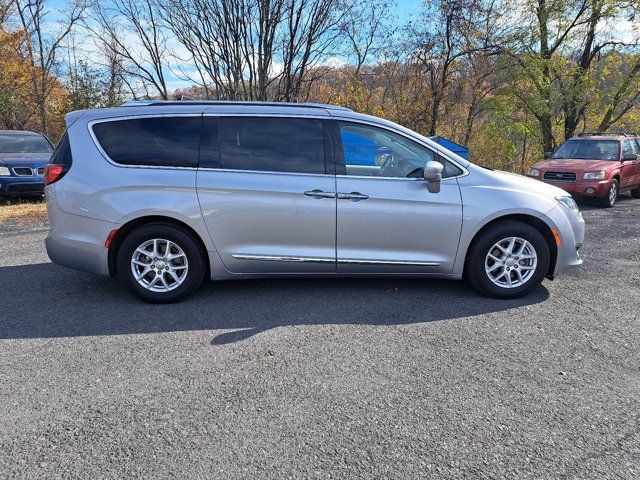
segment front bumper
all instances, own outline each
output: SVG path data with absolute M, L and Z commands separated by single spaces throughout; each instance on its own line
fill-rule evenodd
M 28 176 L 24 177 L 14 176 L 4 176 L 0 178 L 0 195 L 5 196 L 40 196 L 44 194 L 44 178 L 40 176 Z
M 564 273 L 582 264 L 583 261 L 578 252 L 584 241 L 585 231 L 585 223 L 581 214 L 570 211 L 560 204 L 551 210 L 547 215 L 557 229 L 560 237 L 561 243 L 557 248 L 557 255 L 555 267 L 552 273 L 555 275 Z
M 585 197 L 603 197 L 607 195 L 611 184 L 611 180 L 595 180 L 570 182 L 558 181 L 553 181 L 534 177 L 530 177 L 562 189 L 574 196 Z

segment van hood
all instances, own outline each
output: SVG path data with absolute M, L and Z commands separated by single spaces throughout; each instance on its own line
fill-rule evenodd
M 608 170 L 618 162 L 611 160 L 595 160 L 573 159 L 558 159 L 556 160 L 549 160 L 537 163 L 533 167 L 533 168 L 546 170 L 559 171 L 581 172 L 599 170 Z
M 565 190 L 549 184 L 521 175 L 503 171 L 492 171 L 492 176 L 497 179 L 502 181 L 509 186 L 515 189 L 531 192 L 536 192 L 550 197 L 567 196 L 568 194 Z
M 48 162 L 51 155 L 50 153 L 0 153 L 0 166 L 18 167 L 22 166 L 31 167 L 38 167 L 43 166 Z

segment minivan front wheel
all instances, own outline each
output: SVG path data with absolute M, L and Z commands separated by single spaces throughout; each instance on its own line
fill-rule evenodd
M 196 290 L 203 281 L 205 273 L 205 261 L 200 247 L 190 234 L 178 227 L 166 224 L 151 224 L 139 228 L 128 234 L 118 251 L 117 262 L 118 276 L 134 293 L 146 301 L 154 303 L 166 303 L 178 301 Z
M 499 298 L 516 298 L 526 294 L 542 282 L 549 268 L 550 256 L 549 248 L 545 239 L 541 233 L 533 227 L 522 222 L 514 221 L 505 221 L 490 226 L 481 233 L 472 245 L 465 271 L 466 276 L 475 288 L 487 295 Z

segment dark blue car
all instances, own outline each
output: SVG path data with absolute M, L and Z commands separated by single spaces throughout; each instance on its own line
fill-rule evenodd
M 0 196 L 25 196 L 42 195 L 44 188 L 44 167 L 53 152 L 53 147 L 49 140 L 43 135 L 35 132 L 23 131 L 0 130 Z

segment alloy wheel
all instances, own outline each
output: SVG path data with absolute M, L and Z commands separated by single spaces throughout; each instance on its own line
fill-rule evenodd
M 183 249 L 175 242 L 165 239 L 154 238 L 146 241 L 136 248 L 131 258 L 130 264 L 134 279 L 145 289 L 155 292 L 167 292 L 176 289 L 184 282 L 187 277 L 189 267 L 187 257 Z
M 530 242 L 520 237 L 509 237 L 496 242 L 489 250 L 485 258 L 485 272 L 491 282 L 500 287 L 509 289 L 519 287 L 528 282 L 533 276 L 536 270 L 538 258 L 536 250 Z

